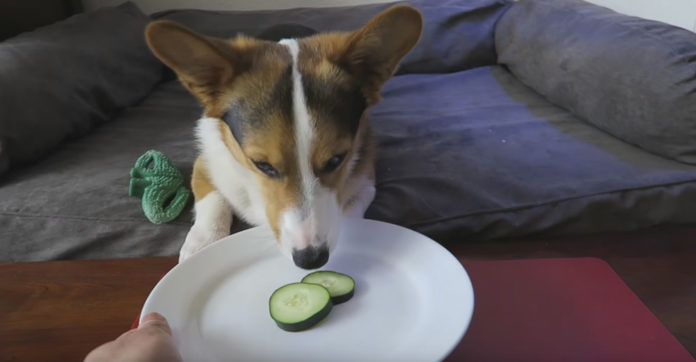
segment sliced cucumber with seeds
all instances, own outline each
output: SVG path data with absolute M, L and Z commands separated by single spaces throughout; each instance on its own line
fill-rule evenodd
M 302 279 L 302 283 L 308 283 L 320 285 L 327 289 L 331 297 L 331 300 L 334 305 L 345 302 L 352 298 L 354 291 L 355 283 L 353 279 L 348 275 L 332 271 L 318 271 L 309 274 Z
M 310 328 L 319 322 L 327 316 L 332 308 L 331 298 L 329 292 L 326 288 L 315 284 L 303 283 L 293 283 L 284 286 L 276 290 L 271 296 L 269 300 L 269 307 L 271 316 L 279 327 L 287 331 L 301 331 Z

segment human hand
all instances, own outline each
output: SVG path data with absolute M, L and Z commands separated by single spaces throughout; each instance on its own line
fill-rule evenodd
M 100 362 L 104 361 L 119 362 L 156 362 L 154 361 L 181 362 L 182 358 L 173 342 L 171 330 L 165 318 L 161 315 L 157 313 L 150 313 L 145 316 L 137 329 L 131 330 L 123 334 L 113 341 L 104 344 L 98 347 L 89 353 L 85 359 L 85 362 Z

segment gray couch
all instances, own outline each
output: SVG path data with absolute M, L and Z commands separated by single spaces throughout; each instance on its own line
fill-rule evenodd
M 561 235 L 644 228 L 664 224 L 696 224 L 696 34 L 664 24 L 617 14 L 606 9 L 576 0 L 439 0 L 410 2 L 424 13 L 425 29 L 420 43 L 404 60 L 396 76 L 383 88 L 384 100 L 368 113 L 378 135 L 377 197 L 365 216 L 409 227 L 441 241 L 496 239 L 542 234 Z M 188 176 L 196 153 L 191 130 L 202 109 L 173 78 L 173 74 L 150 55 L 141 34 L 149 19 L 130 3 L 73 18 L 0 43 L 0 205 L 0 261 L 176 255 L 192 220 L 190 208 L 174 222 L 156 226 L 145 219 L 138 199 L 128 197 L 129 170 L 140 155 L 150 148 L 162 151 Z M 352 30 L 389 5 L 380 4 L 345 8 L 244 12 L 178 10 L 154 14 L 154 18 L 176 20 L 204 34 L 229 37 L 241 32 L 252 36 L 277 23 L 301 23 L 319 30 Z M 237 219 L 232 231 L 248 227 Z

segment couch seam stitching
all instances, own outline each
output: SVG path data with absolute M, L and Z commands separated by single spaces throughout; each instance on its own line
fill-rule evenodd
M 131 218 L 112 219 L 108 218 L 99 218 L 93 217 L 73 216 L 49 215 L 34 214 L 26 213 L 4 212 L 0 212 L 0 215 L 5 216 L 27 217 L 32 218 L 36 218 L 72 220 L 90 221 L 109 222 L 140 222 L 144 221 L 143 219 Z M 171 222 L 168 224 L 175 224 L 186 225 L 189 223 L 179 222 Z
M 499 213 L 504 212 L 517 212 L 551 205 L 557 203 L 604 195 L 617 194 L 622 194 L 628 192 L 644 190 L 656 188 L 672 187 L 687 184 L 692 184 L 696 185 L 696 180 L 687 180 L 689 181 L 684 181 L 656 186 L 655 185 L 610 191 L 591 194 L 554 200 L 536 204 L 530 204 L 519 206 L 486 211 L 460 214 L 460 215 L 437 219 L 430 220 L 425 222 L 409 224 L 408 227 L 421 227 L 468 217 Z

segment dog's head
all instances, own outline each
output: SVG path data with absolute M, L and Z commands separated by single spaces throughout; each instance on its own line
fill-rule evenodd
M 298 267 L 317 268 L 325 263 L 338 234 L 343 206 L 347 203 L 345 192 L 346 182 L 357 162 L 367 126 L 364 115 L 366 109 L 379 100 L 379 88 L 392 75 L 401 58 L 416 44 L 421 32 L 422 20 L 418 10 L 403 5 L 393 7 L 376 16 L 362 28 L 353 32 L 319 34 L 299 39 L 288 39 L 274 42 L 239 36 L 231 41 L 201 36 L 175 23 L 163 21 L 151 23 L 146 32 L 147 42 L 154 54 L 177 73 L 180 80 L 204 106 L 206 116 L 219 119 L 223 138 L 228 150 L 239 163 L 253 172 L 264 199 L 267 220 L 282 247 L 291 254 Z

